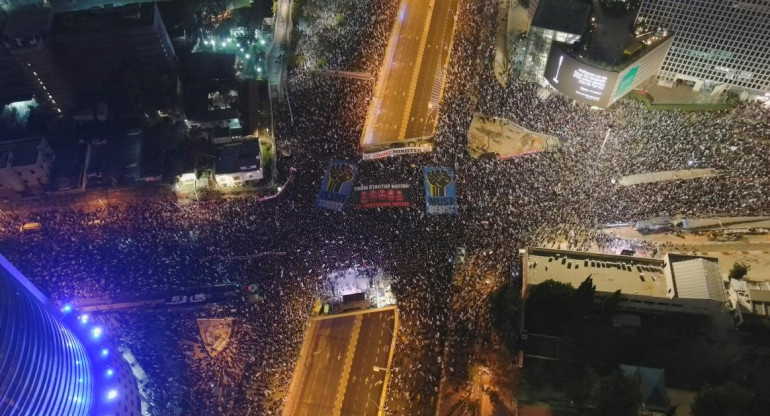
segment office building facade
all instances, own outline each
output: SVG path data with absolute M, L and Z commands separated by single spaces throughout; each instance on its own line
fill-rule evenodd
M 9 72 L 5 74 L 8 78 L 0 80 L 0 84 L 5 84 L 12 88 L 16 86 L 24 86 L 32 92 L 39 103 L 48 105 L 57 115 L 66 112 L 74 106 L 75 100 L 75 94 L 63 74 L 51 50 L 51 28 L 53 15 L 50 9 L 32 8 L 14 10 L 8 14 L 7 22 L 3 31 L 2 41 L 5 51 L 4 55 L 10 57 L 7 63 L 15 65 L 15 72 Z M 14 102 L 14 94 L 0 91 L 0 99 L 4 96 L 9 97 L 3 101 Z M 27 99 L 31 97 L 16 97 Z
M 770 0 L 644 0 L 637 16 L 637 24 L 666 27 L 674 32 L 674 41 L 658 73 L 659 84 L 669 86 L 684 83 L 692 86 L 694 90 L 716 93 L 729 89 L 758 95 L 770 92 Z
M 2 255 L 0 257 L 0 416 L 89 416 L 94 415 L 141 416 L 141 398 L 135 378 L 121 351 L 111 346 L 106 338 L 109 332 L 86 314 L 77 314 L 70 306 L 57 307 Z

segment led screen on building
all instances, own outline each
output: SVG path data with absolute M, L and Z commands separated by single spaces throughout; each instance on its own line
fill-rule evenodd
M 586 104 L 601 107 L 608 106 L 617 81 L 618 73 L 596 68 L 579 61 L 563 51 L 559 45 L 554 44 L 551 49 L 544 73 L 545 78 L 557 90 L 569 97 Z

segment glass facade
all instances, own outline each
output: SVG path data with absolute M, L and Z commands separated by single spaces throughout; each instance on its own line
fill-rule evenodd
M 92 364 L 83 345 L 75 335 L 56 318 L 47 301 L 27 279 L 4 258 L 0 255 L 0 416 L 37 416 L 46 415 L 69 416 L 88 416 L 93 404 L 94 381 L 92 377 Z
M 520 75 L 523 79 L 536 82 L 542 85 L 547 84 L 543 74 L 553 42 L 557 42 L 571 45 L 580 40 L 582 36 L 533 26 L 530 30 L 524 45 L 521 58 L 516 61 L 516 68 L 520 70 Z
M 671 83 L 681 80 L 691 83 L 698 89 L 710 90 L 720 85 L 726 84 L 741 90 L 757 93 L 770 92 L 770 0 L 644 0 L 637 18 L 637 23 L 646 23 L 671 29 L 674 34 L 674 42 L 658 74 L 660 80 Z

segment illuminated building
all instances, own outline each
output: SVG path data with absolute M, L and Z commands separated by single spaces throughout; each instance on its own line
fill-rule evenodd
M 136 382 L 128 366 L 108 343 L 106 330 L 92 320 L 75 315 L 73 308 L 68 305 L 56 307 L 4 257 L 0 255 L 0 354 L 0 416 L 88 416 L 93 415 L 140 416 L 140 400 Z
M 532 14 L 530 30 L 528 34 L 525 47 L 520 49 L 523 53 L 517 65 L 523 77 L 543 83 L 543 73 L 551 47 L 554 41 L 571 45 L 580 40 L 587 26 L 591 8 L 589 4 L 569 1 L 545 1 L 542 8 L 533 3 L 529 10 Z
M 585 0 L 539 0 L 531 3 L 528 12 L 532 19 L 527 38 L 517 52 L 514 66 L 524 78 L 552 88 L 577 101 L 600 108 L 606 108 L 657 73 L 673 40 L 671 30 L 655 26 L 633 26 L 636 16 L 634 9 L 627 9 L 620 13 L 605 11 L 601 8 L 592 8 L 591 3 Z
M 672 86 L 678 83 L 684 83 L 692 86 L 694 90 L 716 93 L 729 89 L 755 94 L 770 92 L 770 0 L 644 0 L 637 16 L 637 23 L 668 27 L 675 33 L 673 43 L 658 73 L 660 85 Z

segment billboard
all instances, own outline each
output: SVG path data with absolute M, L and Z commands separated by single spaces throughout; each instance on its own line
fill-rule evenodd
M 609 105 L 612 94 L 617 82 L 618 73 L 593 67 L 572 57 L 561 48 L 558 44 L 554 43 L 551 48 L 544 73 L 545 78 L 557 90 L 569 97 L 586 104 L 601 107 L 605 107 Z
M 453 169 L 446 167 L 424 167 L 424 177 L 426 197 L 426 211 L 430 214 L 457 214 L 457 201 L 456 194 L 455 175 Z
M 316 201 L 317 206 L 322 208 L 339 211 L 343 209 L 346 204 L 353 189 L 354 180 L 357 172 L 357 165 L 350 162 L 336 160 L 332 160 L 327 170 Z
M 411 207 L 411 192 L 410 185 L 406 184 L 382 184 L 380 185 L 363 185 L 354 188 L 354 206 L 356 209 L 377 208 L 404 207 Z

